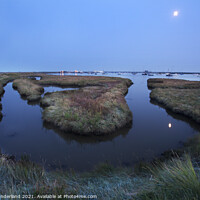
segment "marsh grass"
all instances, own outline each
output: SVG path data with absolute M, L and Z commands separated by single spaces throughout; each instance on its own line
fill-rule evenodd
M 146 199 L 159 200 L 165 199 L 170 200 L 190 200 L 194 199 L 196 200 L 200 198 L 200 191 L 199 170 L 199 166 L 194 167 L 189 156 L 185 156 L 181 158 L 177 158 L 157 164 L 153 166 L 146 165 L 147 170 L 136 174 L 133 168 L 118 167 L 118 168 L 114 167 L 108 163 L 102 163 L 95 167 L 94 171 L 85 173 L 75 172 L 73 170 L 65 171 L 61 170 L 47 171 L 42 167 L 31 162 L 27 157 L 23 157 L 20 161 L 15 161 L 8 159 L 4 156 L 1 156 L 0 163 L 0 194 L 32 194 L 36 195 L 49 194 L 83 194 L 81 195 L 93 194 L 97 195 L 98 199 L 122 199 L 126 200 L 131 199 L 142 200 Z
M 98 93 L 92 88 L 90 89 L 93 91 L 89 92 L 80 92 L 74 93 L 74 94 L 70 96 L 71 104 L 72 106 L 84 108 L 86 110 L 90 111 L 91 114 L 100 113 L 102 114 L 108 112 L 109 110 L 101 101 L 101 95 L 105 92 L 103 91 Z
M 184 156 L 186 157 L 173 159 L 170 161 L 156 166 L 151 170 L 152 172 L 152 183 L 153 183 L 146 193 L 141 194 L 141 199 L 170 199 L 183 200 L 196 199 L 196 200 L 200 198 L 200 183 L 199 176 L 198 172 L 195 171 L 193 165 L 189 156 Z
M 173 112 L 178 114 L 182 114 L 190 118 L 191 118 L 198 123 L 200 123 L 200 82 L 198 81 L 188 81 L 184 80 L 168 79 L 149 79 L 148 82 L 148 87 L 152 89 L 152 88 L 156 88 L 151 91 L 150 96 L 151 100 L 155 101 L 161 104 L 167 109 L 171 110 Z
M 8 82 L 12 81 L 17 78 L 19 77 L 19 75 L 12 73 L 7 73 L 9 74 L 6 73 L 2 73 L 4 74 L 0 74 L 0 98 L 2 96 L 4 92 L 4 88 L 3 88 Z
M 104 175 L 108 175 L 112 173 L 116 170 L 110 163 L 106 162 L 105 163 L 101 163 L 96 166 L 95 168 L 95 172 L 98 174 Z
M 186 116 L 191 118 L 197 122 L 200 123 L 200 89 L 168 89 L 156 88 L 155 90 L 154 88 L 150 94 L 150 98 L 153 100 L 157 101 L 157 102 L 162 104 L 165 108 L 170 110 L 174 112 L 175 113 L 182 114 Z
M 76 80 L 79 85 L 82 80 L 87 87 L 82 87 L 78 90 L 57 92 L 45 94 L 44 98 L 41 100 L 41 104 L 44 108 L 43 117 L 44 121 L 52 124 L 64 131 L 68 131 L 83 135 L 89 135 L 93 134 L 98 135 L 108 134 L 128 124 L 132 121 L 132 114 L 124 98 L 128 87 L 131 82 L 126 79 L 119 79 L 106 77 L 74 77 L 74 80 L 69 76 L 70 82 L 69 82 L 68 78 L 61 78 L 63 82 L 58 83 L 63 85 L 75 83 Z M 51 83 L 52 84 L 59 80 L 56 76 L 54 81 L 52 77 L 50 77 Z M 42 78 L 42 84 L 47 84 L 46 80 Z M 92 86 L 88 86 L 89 85 L 95 84 Z
M 149 89 L 160 88 L 168 88 L 185 89 L 200 89 L 200 82 L 198 81 L 193 81 L 178 79 L 174 79 L 158 78 L 152 78 L 154 79 L 149 79 L 147 80 L 147 84 Z
M 129 86 L 133 83 L 132 82 L 130 79 L 127 79 L 116 77 L 91 76 L 65 76 L 47 75 L 42 75 L 42 79 L 37 82 L 41 85 L 48 85 L 66 87 L 70 87 L 72 86 L 77 87 L 96 86 L 105 86 L 109 87 L 113 85 L 116 85 L 117 82 L 118 84 L 122 82 Z
M 8 160 L 5 158 L 1 157 L 0 162 L 0 194 L 31 194 L 35 195 L 42 194 L 81 194 L 83 195 L 94 194 L 98 196 L 98 199 L 132 199 L 133 194 L 137 191 L 143 186 L 147 184 L 146 178 L 138 177 L 133 174 L 131 169 L 121 168 L 115 168 L 107 164 L 102 165 L 97 167 L 94 171 L 86 173 L 82 173 L 78 172 L 57 170 L 57 171 L 47 171 L 38 165 L 34 164 L 27 160 L 14 161 Z
M 200 134 L 198 134 L 196 135 L 191 138 L 185 143 L 184 144 L 184 150 L 188 152 L 192 157 L 197 158 L 197 160 L 200 160 Z
M 18 90 L 18 91 L 22 97 L 26 98 L 29 102 L 33 101 L 37 101 L 38 100 L 41 98 L 41 94 L 43 94 L 44 90 L 44 88 L 40 86 L 33 81 L 34 80 L 28 79 L 17 79 L 13 81 L 13 88 L 17 90 Z

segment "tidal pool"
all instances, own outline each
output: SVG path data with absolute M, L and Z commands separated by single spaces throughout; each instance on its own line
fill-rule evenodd
M 17 91 L 13 90 L 11 82 L 5 86 L 5 93 L 2 98 L 3 114 L 3 118 L 0 124 L 0 144 L 1 152 L 10 155 L 15 155 L 17 159 L 24 154 L 29 155 L 31 160 L 42 164 L 49 168 L 73 168 L 80 171 L 89 170 L 99 163 L 104 162 L 108 162 L 116 166 L 119 165 L 132 166 L 135 162 L 150 160 L 167 150 L 178 148 L 189 138 L 200 132 L 200 126 L 194 122 L 182 116 L 173 114 L 158 106 L 150 102 L 149 95 L 150 92 L 147 87 L 147 82 L 148 76 L 127 74 L 119 76 L 129 78 L 135 83 L 129 89 L 126 99 L 129 106 L 133 114 L 133 119 L 132 126 L 121 129 L 111 135 L 104 137 L 95 137 L 77 136 L 70 133 L 65 133 L 60 131 L 48 124 L 44 124 L 42 118 L 42 109 L 38 104 L 34 105 L 28 105 L 26 101 L 21 98 Z M 180 75 L 172 78 L 177 78 L 199 80 L 200 77 Z M 60 90 L 64 90 L 63 88 L 51 87 L 45 87 L 45 92 L 51 92 Z M 166 76 L 155 76 L 152 78 L 161 77 Z

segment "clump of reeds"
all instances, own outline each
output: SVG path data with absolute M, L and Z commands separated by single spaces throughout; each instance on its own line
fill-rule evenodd
M 162 163 L 151 170 L 152 172 L 152 178 L 151 176 L 152 183 L 151 187 L 145 192 L 141 195 L 141 199 L 166 199 L 187 200 L 192 199 L 196 200 L 200 199 L 200 188 L 199 171 L 199 167 L 197 172 L 195 170 L 189 156 L 185 156 L 184 158 L 179 158 L 173 159 L 169 162 L 165 163 Z

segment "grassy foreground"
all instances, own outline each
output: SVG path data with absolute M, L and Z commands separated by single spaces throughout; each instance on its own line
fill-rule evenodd
M 150 96 L 151 99 L 161 104 L 167 109 L 171 110 L 175 113 L 183 114 L 184 115 L 191 118 L 198 123 L 200 123 L 200 82 L 198 81 L 188 81 L 184 80 L 168 79 L 149 79 L 148 82 L 148 87 L 152 89 Z
M 94 195 L 99 199 L 115 199 L 124 200 L 128 199 L 145 200 L 163 200 L 161 199 L 170 200 L 196 200 L 200 199 L 200 181 L 199 177 L 200 173 L 200 168 L 191 162 L 190 156 L 186 156 L 182 158 L 177 158 L 161 163 L 157 163 L 157 165 L 147 166 L 139 170 L 131 168 L 115 168 L 107 164 L 102 164 L 96 167 L 94 171 L 86 173 L 80 173 L 72 171 L 63 171 L 59 170 L 55 171 L 47 171 L 41 167 L 31 162 L 25 157 L 18 161 L 17 162 L 4 156 L 1 156 L 0 161 L 0 194 L 13 195 L 31 195 L 34 199 L 40 195 L 62 195 L 63 198 L 66 195 Z

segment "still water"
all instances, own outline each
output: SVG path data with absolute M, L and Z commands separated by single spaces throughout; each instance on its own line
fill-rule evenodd
M 133 118 L 132 127 L 127 127 L 122 129 L 107 137 L 86 137 L 78 136 L 68 133 L 64 133 L 50 126 L 43 123 L 42 118 L 42 108 L 38 105 L 28 105 L 26 101 L 21 98 L 17 91 L 13 90 L 11 82 L 5 86 L 5 93 L 2 98 L 3 114 L 3 118 L 0 124 L 0 144 L 1 152 L 10 155 L 14 155 L 18 158 L 25 154 L 30 156 L 31 160 L 43 164 L 49 168 L 73 168 L 77 170 L 89 170 L 99 163 L 104 162 L 109 162 L 116 166 L 119 165 L 131 166 L 138 161 L 143 161 L 152 159 L 167 150 L 179 147 L 189 138 L 200 132 L 200 126 L 192 121 L 179 115 L 175 115 L 158 106 L 151 103 L 149 97 L 150 92 L 147 87 L 147 79 L 151 77 L 139 75 L 127 74 L 122 75 L 115 75 L 131 79 L 134 83 L 129 89 L 126 99 L 129 106 L 133 114 Z M 191 80 L 200 80 L 200 77 L 193 75 L 180 75 L 172 78 L 179 78 Z M 45 87 L 45 92 L 64 90 L 63 88 L 51 87 Z M 161 76 L 155 76 L 152 78 L 161 77 L 167 78 L 163 75 Z M 106 76 L 114 76 L 111 73 Z M 171 123 L 171 128 L 168 127 Z

